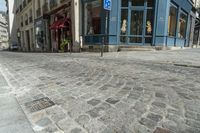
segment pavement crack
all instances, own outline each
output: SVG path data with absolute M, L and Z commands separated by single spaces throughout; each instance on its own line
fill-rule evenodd
M 174 66 L 186 67 L 191 68 L 200 68 L 200 66 L 193 65 L 183 64 L 174 64 Z

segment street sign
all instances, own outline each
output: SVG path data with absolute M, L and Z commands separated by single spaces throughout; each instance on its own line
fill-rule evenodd
M 110 11 L 111 10 L 112 0 L 104 0 L 104 8 L 105 10 L 109 10 Z

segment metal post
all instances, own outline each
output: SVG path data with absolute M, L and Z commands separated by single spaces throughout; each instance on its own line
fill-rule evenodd
M 108 40 L 108 17 L 109 11 L 106 10 L 106 14 L 105 25 L 105 35 L 103 36 L 101 50 L 101 57 L 103 57 L 104 48 L 104 44 L 105 46 Z
M 103 52 L 105 40 L 105 37 L 103 35 L 102 39 L 101 52 L 101 57 L 103 57 Z

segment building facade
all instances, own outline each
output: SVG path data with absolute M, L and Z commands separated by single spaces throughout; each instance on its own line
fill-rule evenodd
M 14 6 L 15 4 L 15 16 L 19 19 L 15 22 L 17 22 L 17 31 L 19 38 L 19 43 L 22 51 L 49 51 L 56 52 L 60 50 L 60 46 L 64 39 L 69 39 L 75 51 L 79 46 L 79 0 L 16 0 Z
M 6 48 L 4 49 L 8 48 L 8 26 L 6 18 L 6 16 L 1 13 L 0 14 L 0 48 Z
M 14 7 L 15 18 L 17 18 L 16 24 L 17 29 L 15 32 L 15 37 L 18 37 L 18 42 L 23 51 L 50 51 L 55 52 L 59 51 L 62 43 L 67 39 L 72 45 L 74 51 L 78 51 L 80 48 L 93 49 L 101 47 L 102 43 L 106 44 L 105 48 L 109 51 L 116 50 L 123 46 L 143 46 L 163 48 L 168 47 L 188 47 L 193 45 L 196 14 L 195 6 L 198 6 L 198 0 L 116 0 L 112 2 L 112 9 L 108 14 L 103 8 L 103 0 L 15 0 Z M 66 51 L 68 51 L 70 47 L 66 47 Z
M 72 15 L 72 1 L 70 0 L 59 0 L 61 1 L 55 0 L 48 0 L 50 1 L 44 0 L 38 0 L 36 1 L 35 2 L 35 27 L 36 45 L 39 50 L 57 52 L 60 48 L 60 44 L 62 43 L 63 39 L 70 39 L 72 42 L 72 19 L 75 19 Z
M 193 37 L 194 41 L 193 40 L 194 44 L 193 42 L 194 45 L 199 47 L 200 45 L 200 0 L 194 0 L 194 5 L 196 9 L 196 20 L 194 32 L 194 39 Z
M 106 32 L 108 33 L 106 40 L 108 50 L 117 50 L 121 46 L 139 46 L 162 47 L 189 47 L 193 42 L 193 38 L 192 40 L 195 18 L 195 14 L 192 9 L 194 3 L 190 0 L 117 0 L 112 2 L 112 10 L 109 12 L 108 19 L 107 31 L 105 32 L 106 26 L 106 12 L 103 8 L 103 0 L 82 0 L 82 9 L 83 15 L 82 19 L 83 23 L 82 28 L 83 26 L 82 32 L 84 43 L 84 47 L 93 48 L 100 46 L 104 38 Z
M 20 34 L 21 35 L 17 37 L 20 37 L 19 42 L 20 49 L 23 51 L 28 51 L 26 52 L 33 51 L 34 51 L 35 45 L 34 28 L 34 24 L 33 22 L 34 16 L 33 12 L 34 8 L 33 0 L 17 0 L 15 6 L 16 4 L 16 16 L 18 19 L 17 28 L 18 26 L 17 30 Z
M 34 3 L 34 27 L 35 35 L 34 33 L 35 39 L 35 45 L 36 43 L 35 48 L 35 50 L 38 51 L 49 51 L 50 47 L 50 44 L 49 37 L 50 39 L 48 27 L 49 23 L 48 18 L 47 16 L 45 19 L 44 14 L 45 13 L 50 11 L 49 6 L 49 1 L 43 0 L 35 0 Z
M 17 23 L 18 22 L 17 19 L 15 12 L 16 13 L 15 11 L 15 7 L 16 1 L 14 0 L 5 0 L 6 2 L 7 9 L 8 21 L 8 27 L 9 41 L 9 45 L 14 44 L 18 44 L 19 42 L 17 36 L 17 26 L 18 28 Z

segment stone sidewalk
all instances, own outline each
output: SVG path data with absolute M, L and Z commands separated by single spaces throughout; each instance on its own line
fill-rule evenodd
M 11 94 L 10 95 L 11 90 L 3 76 L 0 70 L 0 133 L 34 133 L 32 129 L 31 125 L 27 119 L 22 109 L 18 103 L 15 97 Z M 1 70 L 1 66 L 0 68 Z
M 100 54 L 94 53 L 59 54 L 41 53 L 20 53 L 0 52 L 0 63 L 2 66 L 2 71 L 12 87 L 12 93 L 15 94 L 18 101 L 31 123 L 32 127 L 36 133 L 130 133 L 158 133 L 162 132 L 171 133 L 200 133 L 200 87 L 199 78 L 200 73 L 199 68 L 193 66 L 199 66 L 200 62 L 198 58 L 200 54 L 200 49 L 193 50 L 173 51 L 149 52 L 133 52 L 107 53 L 103 58 L 99 58 Z

